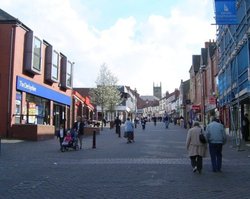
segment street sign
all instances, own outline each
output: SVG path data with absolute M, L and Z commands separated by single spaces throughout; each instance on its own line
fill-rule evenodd
M 214 97 L 209 97 L 209 104 L 214 104 L 212 105 L 216 104 L 216 98 Z
M 200 110 L 200 105 L 192 105 L 192 109 L 195 110 Z
M 236 0 L 215 0 L 215 4 L 216 24 L 219 25 L 234 25 L 239 23 L 237 23 L 236 6 Z

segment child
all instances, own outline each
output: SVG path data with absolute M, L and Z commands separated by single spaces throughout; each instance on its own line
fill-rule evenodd
M 61 151 L 62 149 L 62 145 L 65 135 L 65 131 L 64 126 L 65 125 L 61 124 L 59 130 L 57 132 L 57 137 L 59 140 L 60 146 Z
M 67 134 L 64 139 L 62 145 L 67 145 L 72 141 L 73 141 L 70 130 L 66 132 L 68 133 Z

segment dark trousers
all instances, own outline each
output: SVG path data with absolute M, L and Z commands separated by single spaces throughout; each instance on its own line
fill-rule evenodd
M 249 133 L 249 128 L 247 127 L 243 127 L 242 130 L 242 136 L 245 141 L 248 141 Z
M 209 149 L 211 158 L 212 168 L 214 172 L 221 171 L 222 161 L 222 150 L 223 144 L 216 144 L 210 143 L 209 145 Z
M 64 138 L 59 137 L 60 148 L 62 151 L 62 145 Z
M 127 138 L 128 142 L 134 141 L 134 132 L 127 132 L 127 136 L 129 136 Z
M 197 155 L 195 156 L 190 156 L 191 162 L 191 164 L 193 168 L 197 167 L 197 170 L 200 171 L 202 170 L 203 163 L 203 159 L 202 156 Z
M 142 129 L 145 130 L 145 124 L 142 124 Z
M 120 126 L 118 124 L 116 127 L 116 134 L 120 134 Z

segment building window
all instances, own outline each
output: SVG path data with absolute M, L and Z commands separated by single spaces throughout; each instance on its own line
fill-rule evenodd
M 17 92 L 16 95 L 16 101 L 15 105 L 16 103 L 15 116 L 15 122 L 16 124 L 20 124 L 21 122 L 21 104 L 22 96 L 21 92 Z
M 34 37 L 34 41 L 33 54 L 33 69 L 34 69 L 40 72 L 41 70 L 41 55 L 42 45 L 42 41 L 36 37 Z
M 59 73 L 59 53 L 58 53 L 55 51 L 53 51 L 52 67 L 52 79 L 58 81 Z
M 50 124 L 50 118 L 49 120 L 50 110 L 50 104 L 49 100 L 39 97 L 29 94 L 27 94 L 26 99 L 27 112 L 24 118 L 26 118 L 26 123 L 33 124 Z
M 68 61 L 67 63 L 66 76 L 66 86 L 68 87 L 72 87 L 72 66 L 73 64 L 72 63 Z

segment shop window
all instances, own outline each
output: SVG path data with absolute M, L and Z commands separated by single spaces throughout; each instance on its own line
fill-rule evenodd
M 42 63 L 41 65 L 42 59 L 42 40 L 37 37 L 33 36 L 33 31 L 30 31 L 26 33 L 25 37 L 25 41 L 24 60 L 24 69 L 29 72 L 35 74 L 41 74 L 41 69 Z
M 16 124 L 20 124 L 21 122 L 21 102 L 22 96 L 21 92 L 17 92 L 16 95 L 16 101 L 15 105 L 16 103 L 15 114 L 15 122 Z
M 26 123 L 33 124 L 50 124 L 50 118 L 49 120 L 50 112 L 50 104 L 49 100 L 39 97 L 29 94 L 27 94 L 26 99 L 27 108 L 27 112 L 24 118 L 26 118 Z

